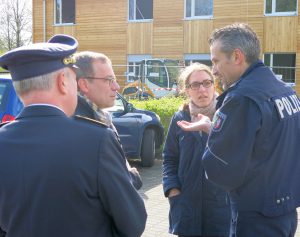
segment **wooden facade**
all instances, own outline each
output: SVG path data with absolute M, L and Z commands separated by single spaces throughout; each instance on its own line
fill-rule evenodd
M 296 53 L 296 76 L 296 91 L 300 96 L 300 35 L 299 16 L 264 16 L 264 1 L 260 0 L 245 1 L 241 0 L 213 0 L 213 19 L 196 19 L 190 20 L 184 19 L 185 0 L 153 0 L 153 20 L 142 22 L 128 22 L 128 1 L 112 0 L 76 0 L 76 22 L 72 25 L 54 25 L 54 0 L 33 0 L 33 42 L 40 42 L 48 39 L 53 35 L 58 33 L 71 34 L 79 40 L 79 51 L 88 50 L 103 52 L 111 58 L 114 64 L 127 65 L 127 55 L 149 54 L 154 58 L 166 58 L 183 60 L 184 54 L 210 54 L 207 40 L 212 30 L 234 22 L 246 22 L 255 30 L 260 39 L 262 47 L 262 53 Z M 120 84 L 125 85 L 125 79 L 121 78 Z M 115 73 L 120 75 L 124 74 L 124 70 Z

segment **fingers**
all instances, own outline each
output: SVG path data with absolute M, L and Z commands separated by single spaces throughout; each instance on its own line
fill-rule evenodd
M 182 120 L 177 122 L 178 125 L 189 126 L 191 123 L 187 121 Z
M 194 124 L 186 121 L 178 121 L 177 124 L 182 130 L 187 131 L 194 131 L 193 128 L 194 128 Z

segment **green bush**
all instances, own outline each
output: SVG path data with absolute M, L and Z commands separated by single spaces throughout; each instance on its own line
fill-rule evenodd
M 130 100 L 130 104 L 131 102 L 135 107 L 140 109 L 144 109 L 155 112 L 160 117 L 162 124 L 164 128 L 165 134 L 167 133 L 170 121 L 173 115 L 179 108 L 184 102 L 186 100 L 182 97 L 164 97 L 159 99 L 139 100 Z

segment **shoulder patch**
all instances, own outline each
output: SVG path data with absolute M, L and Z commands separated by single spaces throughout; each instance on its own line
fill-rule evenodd
M 212 130 L 213 132 L 217 132 L 221 131 L 223 125 L 227 117 L 227 115 L 223 113 L 218 110 L 215 114 L 213 118 L 212 126 Z
M 86 117 L 78 115 L 76 115 L 73 117 L 77 120 L 80 120 L 92 123 L 99 125 L 106 126 L 104 127 L 109 127 L 108 125 L 100 121 L 96 120 Z
M 272 100 L 273 100 L 278 113 L 279 117 L 281 120 L 286 119 L 299 113 L 300 111 L 300 101 L 296 94 L 288 94 L 288 95 L 273 97 Z

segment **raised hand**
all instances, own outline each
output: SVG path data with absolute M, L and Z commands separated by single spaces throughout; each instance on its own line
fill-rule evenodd
M 197 119 L 197 121 L 193 122 L 189 122 L 182 120 L 183 121 L 178 121 L 177 124 L 179 127 L 185 131 L 202 131 L 206 133 L 209 133 L 211 128 L 211 120 L 207 116 L 200 114 L 198 114 Z

